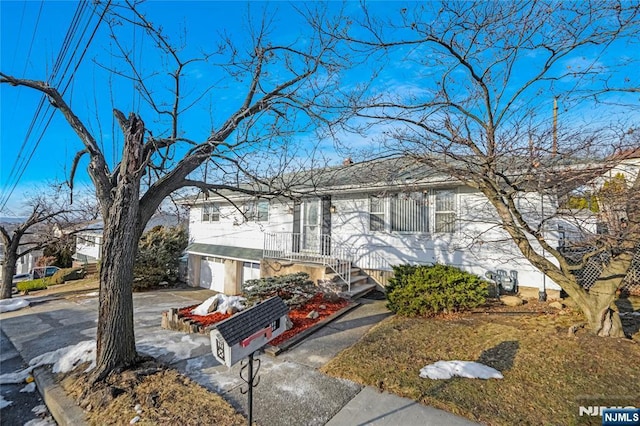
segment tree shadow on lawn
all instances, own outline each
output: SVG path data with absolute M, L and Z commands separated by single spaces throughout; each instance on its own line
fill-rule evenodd
M 626 290 L 622 290 L 619 297 L 615 302 L 619 312 L 623 330 L 626 336 L 630 337 L 639 332 L 640 332 L 640 315 L 634 309 L 634 304 L 630 299 L 630 293 Z
M 493 347 L 483 351 L 477 360 L 477 362 L 493 368 L 503 373 L 513 367 L 515 358 L 520 346 L 519 342 L 514 340 L 515 341 L 504 341 Z M 450 378 L 437 385 L 430 388 L 426 394 L 430 396 L 434 397 L 441 393 L 451 382 Z M 452 379 L 461 379 L 457 376 Z

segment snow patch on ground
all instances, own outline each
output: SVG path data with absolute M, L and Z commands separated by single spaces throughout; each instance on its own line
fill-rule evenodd
M 491 378 L 500 379 L 504 378 L 498 370 L 476 362 L 468 361 L 461 361 L 455 360 L 453 361 L 440 361 L 426 366 L 420 370 L 420 377 L 436 380 L 440 380 L 449 379 L 456 376 L 467 378 L 489 379 Z
M 137 341 L 137 346 L 140 351 L 151 356 L 156 357 L 170 354 L 174 355 L 171 362 L 174 362 L 191 358 L 194 350 L 209 343 L 209 339 L 205 336 L 193 335 L 182 335 L 179 341 L 171 341 L 167 339 L 166 334 L 161 333 L 150 334 Z
M 23 426 L 56 426 L 57 424 L 49 417 L 41 419 L 33 419 L 24 424 Z
M 31 393 L 35 391 L 36 390 L 36 386 L 35 382 L 32 382 L 28 384 L 21 389 L 20 392 L 27 393 Z
M 29 367 L 29 368 L 16 372 L 11 373 L 7 373 L 0 375 L 0 384 L 15 384 L 24 383 L 31 372 L 33 368 Z
M 5 400 L 3 396 L 1 394 L 0 397 L 0 409 L 4 408 L 12 404 L 14 402 L 6 400 Z
M 46 405 L 42 404 L 41 405 L 35 406 L 31 411 L 36 415 L 43 415 L 47 413 L 48 411 Z
M 222 294 L 216 294 L 206 300 L 191 311 L 192 315 L 199 315 L 204 316 L 210 313 L 208 311 L 211 305 L 217 302 L 217 309 L 213 312 L 222 313 L 226 313 L 229 308 L 234 308 L 238 311 L 242 311 L 245 307 L 246 298 L 239 296 L 230 296 Z
M 29 363 L 32 369 L 44 365 L 53 364 L 52 371 L 55 373 L 65 373 L 70 371 L 79 364 L 85 362 L 90 362 L 91 364 L 87 371 L 93 369 L 96 365 L 96 340 L 81 341 L 78 344 L 61 348 L 55 351 L 48 352 L 32 359 Z
M 6 299 L 0 300 L 0 313 L 15 311 L 23 308 L 29 306 L 29 302 L 27 300 L 20 298 L 13 299 Z

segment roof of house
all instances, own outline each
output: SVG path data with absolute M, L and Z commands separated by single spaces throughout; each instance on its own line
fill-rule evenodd
M 202 243 L 192 243 L 185 248 L 185 252 L 200 255 L 221 257 L 238 260 L 247 261 L 259 261 L 263 256 L 263 249 L 255 249 L 239 247 L 206 244 Z
M 233 346 L 242 340 L 267 327 L 276 319 L 280 318 L 288 313 L 289 309 L 280 297 L 276 296 L 265 300 L 252 307 L 233 316 L 217 324 L 215 328 L 218 330 L 229 346 Z
M 398 156 L 354 163 L 346 162 L 339 166 L 293 172 L 274 176 L 264 180 L 259 184 L 242 184 L 238 187 L 244 190 L 276 193 L 285 190 L 292 195 L 326 195 L 338 193 L 360 192 L 364 189 L 382 192 L 402 188 L 407 191 L 429 187 L 460 185 L 461 181 L 443 170 L 457 169 L 461 176 L 467 170 L 482 174 L 482 165 L 469 156 L 461 156 L 454 160 L 443 156 L 421 157 Z M 502 166 L 502 175 L 517 184 L 521 191 L 537 191 L 541 189 L 551 189 L 560 195 L 579 187 L 612 167 L 619 162 L 618 157 L 599 161 L 589 161 L 584 159 L 562 158 L 554 161 L 552 165 L 542 167 L 528 156 L 511 156 L 499 159 Z M 249 195 L 234 190 L 223 190 L 211 198 L 216 201 L 246 199 Z M 200 195 L 182 199 L 182 204 L 197 204 L 207 202 L 207 197 Z

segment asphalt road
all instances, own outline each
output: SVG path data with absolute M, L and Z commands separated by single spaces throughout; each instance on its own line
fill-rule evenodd
M 55 425 L 56 423 L 51 417 L 38 391 L 36 390 L 29 392 L 21 392 L 27 384 L 23 382 L 15 384 L 0 384 L 0 394 L 4 401 L 11 402 L 10 404 L 0 410 L 0 424 L 8 426 L 24 425 L 35 426 Z M 0 376 L 9 373 L 13 373 L 24 369 L 27 365 L 21 357 L 14 346 L 1 329 L 0 332 Z M 35 408 L 39 414 L 34 412 Z

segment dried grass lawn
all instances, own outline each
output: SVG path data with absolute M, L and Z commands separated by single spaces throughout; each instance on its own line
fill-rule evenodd
M 580 405 L 634 405 L 640 408 L 640 345 L 630 340 L 597 338 L 580 329 L 574 338 L 568 335 L 568 327 L 583 320 L 579 314 L 568 309 L 559 313 L 538 302 L 533 302 L 522 307 L 505 309 L 500 307 L 500 312 L 467 314 L 446 318 L 427 319 L 393 316 L 376 326 L 355 345 L 344 351 L 323 368 L 323 372 L 406 397 L 489 425 L 547 424 L 600 424 L 600 417 L 589 418 L 578 416 Z M 503 380 L 482 380 L 470 379 L 432 380 L 419 378 L 420 368 L 440 360 L 473 360 L 496 368 L 504 374 Z M 508 312 L 547 310 L 544 314 Z
M 90 373 L 80 373 L 84 368 L 78 368 L 63 377 L 58 377 L 63 388 L 85 411 L 89 425 L 128 425 L 134 418 L 139 417 L 136 425 L 236 425 L 246 425 L 246 418 L 236 412 L 233 407 L 217 394 L 211 392 L 184 376 L 153 361 L 147 361 L 130 370 L 109 376 L 105 383 L 90 384 Z

